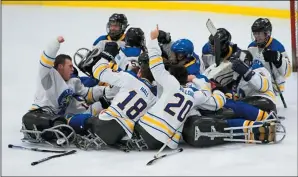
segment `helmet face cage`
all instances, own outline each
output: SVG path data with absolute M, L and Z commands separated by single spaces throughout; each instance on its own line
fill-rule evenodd
M 271 36 L 272 32 L 272 25 L 268 18 L 258 18 L 253 24 L 251 28 L 252 31 L 251 36 L 252 40 L 256 42 L 257 46 L 261 47 L 261 48 L 265 47 L 269 40 Z
M 106 30 L 109 36 L 114 37 L 121 37 L 122 33 L 123 35 L 125 31 L 128 26 L 128 22 L 126 16 L 123 14 L 113 14 L 109 19 L 109 20 L 106 26 Z
M 218 33 L 220 34 L 220 38 L 219 38 L 221 46 L 221 51 L 226 51 L 228 48 L 230 44 L 232 37 L 230 33 L 224 28 L 218 28 Z M 214 36 L 211 34 L 209 37 L 209 44 L 211 48 L 211 51 L 214 55 Z

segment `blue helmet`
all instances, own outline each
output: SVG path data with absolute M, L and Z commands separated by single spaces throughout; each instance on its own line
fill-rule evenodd
M 182 54 L 186 56 L 188 58 L 192 56 L 194 51 L 194 46 L 192 42 L 190 40 L 186 39 L 181 39 L 176 41 L 172 44 L 171 48 L 172 49 L 170 50 L 176 54 Z

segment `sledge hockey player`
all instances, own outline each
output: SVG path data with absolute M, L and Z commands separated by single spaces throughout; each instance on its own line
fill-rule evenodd
M 113 13 L 109 18 L 109 20 L 106 26 L 107 31 L 107 35 L 103 35 L 99 37 L 94 41 L 93 46 L 93 50 L 96 46 L 96 48 L 99 48 L 100 52 L 104 50 L 105 44 L 107 42 L 112 42 L 110 41 L 117 42 L 117 43 L 119 46 L 120 47 L 124 47 L 125 43 L 124 38 L 125 40 L 125 34 L 126 28 L 129 26 L 127 18 L 124 14 Z
M 232 66 L 229 60 L 233 53 L 234 53 L 240 50 L 237 46 L 237 44 L 232 44 L 231 41 L 231 35 L 227 30 L 223 28 L 219 28 L 216 34 L 220 44 L 220 56 L 219 61 L 215 61 L 215 56 L 214 58 L 214 62 L 216 63 L 211 64 L 203 73 L 212 83 L 212 85 L 214 85 L 219 88 L 222 88 L 219 90 L 226 92 L 225 90 L 231 90 L 232 88 L 233 83 L 232 83 L 234 75 L 234 71 L 232 70 Z M 214 45 L 214 36 L 213 38 L 211 34 L 210 41 L 211 39 L 210 44 Z M 210 58 L 211 56 L 206 57 L 205 55 L 205 61 L 210 59 L 206 59 L 209 57 Z
M 67 125 L 66 117 L 75 115 L 79 117 L 84 115 L 82 114 L 89 114 L 95 116 L 97 116 L 102 109 L 101 103 L 97 102 L 103 93 L 103 87 L 98 86 L 90 88 L 84 87 L 79 79 L 70 77 L 73 72 L 72 58 L 68 55 L 62 54 L 56 55 L 60 47 L 60 43 L 64 43 L 64 38 L 60 36 L 49 43 L 47 47 L 43 52 L 41 56 L 38 76 L 37 89 L 35 96 L 34 102 L 29 112 L 24 115 L 22 120 L 23 124 L 22 132 L 25 132 L 25 137 L 33 139 L 35 136 L 37 141 L 40 136 L 47 141 L 55 138 L 54 133 L 57 123 Z M 85 100 L 95 103 L 87 105 Z M 34 129 L 36 133 L 27 132 Z M 60 139 L 64 136 L 60 133 Z M 69 126 L 64 126 L 70 130 Z M 47 132 L 45 136 L 42 132 Z M 62 142 L 68 141 L 66 138 Z
M 110 106 L 107 109 L 100 113 L 98 117 L 87 117 L 83 118 L 79 117 L 73 117 L 68 120 L 70 126 L 74 127 L 74 129 L 81 129 L 81 131 L 86 131 L 90 129 L 92 133 L 99 137 L 108 145 L 117 145 L 122 138 L 130 139 L 134 130 L 134 124 L 156 101 L 156 87 L 152 85 L 153 77 L 150 71 L 150 69 L 141 67 L 137 74 L 133 72 L 137 70 L 113 72 L 109 65 L 109 61 L 115 60 L 113 56 L 106 51 L 117 50 L 117 44 L 113 43 L 106 43 L 105 50 L 98 55 L 94 55 L 94 61 L 98 61 L 93 67 L 93 76 L 98 79 L 120 88 L 119 92 L 115 96 L 112 101 Z
M 119 46 L 119 48 L 125 46 L 125 32 L 128 26 L 129 26 L 127 18 L 124 14 L 113 13 L 109 18 L 109 20 L 106 26 L 107 34 L 108 35 L 103 35 L 99 37 L 95 40 L 91 49 L 98 48 L 100 52 L 104 50 L 105 44 L 108 42 L 116 42 Z M 98 84 L 98 80 L 95 79 L 91 77 L 85 76 L 81 76 L 80 78 L 85 86 L 90 87 L 94 86 Z M 101 84 L 99 85 L 103 85 L 105 84 Z
M 203 46 L 202 51 L 202 60 L 204 64 L 206 69 L 210 66 L 215 63 L 214 48 L 214 36 L 211 34 L 210 34 L 208 42 Z M 226 33 L 228 37 L 227 41 L 229 42 L 223 44 L 221 52 L 223 56 L 223 58 L 228 57 L 229 50 L 229 46 L 233 48 L 233 44 L 231 41 L 232 37 L 229 31 L 224 28 L 218 28 L 218 31 L 225 31 L 222 33 Z
M 181 39 L 174 42 L 171 47 L 171 50 L 174 56 L 171 62 L 173 64 L 180 64 L 185 66 L 187 70 L 188 74 L 197 75 L 198 75 L 204 71 L 205 67 L 203 63 L 200 59 L 198 55 L 194 52 L 194 46 L 192 42 L 188 39 Z
M 238 73 L 237 84 L 237 91 L 239 96 L 239 100 L 227 99 L 222 114 L 225 115 L 224 111 L 232 110 L 233 117 L 229 117 L 223 116 L 221 119 L 204 117 L 198 118 L 195 116 L 191 116 L 186 123 L 183 132 L 183 137 L 188 144 L 199 147 L 210 146 L 224 143 L 223 138 L 229 137 L 229 131 L 223 130 L 226 128 L 235 129 L 234 133 L 242 133 L 241 136 L 234 136 L 228 140 L 235 141 L 239 140 L 243 142 L 268 143 L 277 141 L 275 140 L 276 133 L 276 127 L 281 125 L 276 121 L 277 119 L 276 113 L 275 96 L 273 92 L 270 73 L 263 67 L 262 63 L 256 60 L 252 61 L 252 56 L 249 51 L 242 50 L 244 51 L 239 51 L 231 56 L 230 61 L 232 64 L 232 70 Z M 225 136 L 219 137 L 220 133 L 226 133 Z M 211 117 L 215 116 L 209 115 Z
M 148 110 L 144 116 L 143 115 L 135 126 L 135 132 L 136 136 L 135 142 L 139 142 L 141 141 L 146 145 L 148 149 L 160 149 L 164 144 L 173 149 L 177 147 L 181 137 L 181 134 L 186 117 L 193 106 L 198 105 L 206 101 L 208 98 L 202 90 L 196 90 L 186 86 L 188 74 L 186 68 L 182 65 L 167 65 L 168 71 L 166 69 L 162 57 L 161 58 L 162 53 L 157 40 L 159 34 L 158 25 L 155 30 L 151 32 L 151 41 L 149 41 L 148 50 L 150 59 L 149 64 L 150 69 L 156 82 L 164 88 L 160 97 L 154 105 Z
M 272 31 L 272 24 L 268 18 L 259 18 L 254 21 L 251 27 L 253 39 L 254 37 L 254 41 L 249 44 L 248 49 L 252 54 L 254 59 L 261 61 L 263 65 L 271 74 L 272 78 L 272 82 L 274 82 L 274 76 L 276 77 L 276 81 L 282 93 L 284 90 L 284 85 L 286 80 L 291 74 L 291 64 L 288 56 L 283 45 L 275 38 L 271 37 Z M 275 93 L 278 93 L 277 87 L 274 83 L 273 86 Z
M 119 70 L 117 71 L 121 70 L 125 71 L 130 70 L 138 65 L 138 58 L 141 53 L 147 51 L 145 44 L 145 38 L 144 33 L 141 28 L 134 28 L 132 27 L 127 30 L 125 38 L 125 46 L 120 48 L 119 54 L 115 57 L 115 61 L 117 65 L 116 68 Z

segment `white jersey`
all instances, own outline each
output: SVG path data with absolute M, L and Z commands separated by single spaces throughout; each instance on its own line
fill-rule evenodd
M 132 47 L 123 47 L 125 48 L 120 48 L 119 54 L 115 57 L 115 61 L 116 61 L 118 68 L 118 70 L 128 71 L 132 69 L 132 67 L 134 67 L 138 66 L 138 58 L 142 51 L 140 48 Z
M 60 47 L 60 43 L 56 39 L 51 42 L 43 52 L 40 61 L 37 88 L 35 95 L 34 103 L 32 105 L 31 110 L 46 106 L 50 107 L 54 114 L 64 115 L 70 113 L 78 113 L 83 111 L 87 109 L 83 105 L 79 105 L 77 101 L 82 102 L 82 98 L 88 100 L 92 102 L 98 101 L 102 95 L 103 87 L 98 86 L 91 88 L 84 87 L 80 80 L 77 78 L 72 78 L 66 82 L 61 76 L 55 68 L 53 68 L 55 58 Z
M 177 147 L 180 139 L 183 128 L 183 125 L 186 119 L 189 112 L 193 106 L 198 105 L 207 100 L 206 95 L 201 91 L 195 91 L 191 88 L 186 88 L 181 86 L 174 76 L 173 76 L 167 71 L 165 69 L 161 55 L 161 51 L 159 47 L 157 39 L 151 41 L 148 47 L 148 51 L 150 59 L 149 64 L 152 73 L 154 77 L 156 82 L 160 84 L 163 88 L 162 94 L 158 100 L 139 121 L 140 126 L 141 126 L 151 135 L 156 139 L 161 142 L 166 143 L 172 135 L 173 137 L 168 144 L 169 147 L 173 149 Z
M 216 111 L 222 108 L 226 102 L 226 99 L 225 94 L 218 90 L 216 90 L 212 92 L 211 90 L 211 86 L 210 82 L 206 81 L 205 78 L 196 78 L 191 82 L 186 85 L 191 88 L 194 88 L 194 90 L 201 90 L 205 94 L 208 99 L 206 101 L 201 104 L 193 108 L 195 109 L 199 109 L 203 110 Z
M 237 87 L 237 93 L 240 99 L 248 96 L 257 96 L 264 97 L 269 99 L 274 103 L 276 103 L 276 100 L 272 85 L 271 78 L 271 76 L 268 70 L 259 62 L 255 61 L 253 65 L 252 64 L 252 68 L 255 73 L 249 81 L 247 83 L 242 77 Z
M 283 45 L 277 40 L 271 37 L 269 41 L 265 47 L 271 50 L 275 51 L 279 51 L 282 55 L 282 64 L 280 68 L 276 68 L 274 64 L 272 64 L 272 72 L 271 70 L 269 62 L 265 61 L 262 53 L 263 49 L 262 48 L 258 48 L 255 42 L 253 42 L 248 46 L 248 50 L 252 53 L 254 59 L 261 61 L 263 65 L 267 70 L 275 75 L 277 83 L 278 84 L 281 91 L 283 92 L 286 79 L 291 75 L 292 70 L 290 61 L 288 56 L 285 50 Z M 274 90 L 278 94 L 273 78 L 270 79 L 273 82 Z M 271 73 L 271 77 L 272 77 L 272 75 Z
M 131 139 L 134 128 L 135 123 L 140 117 L 144 115 L 147 111 L 156 101 L 156 87 L 152 86 L 147 80 L 139 78 L 138 79 L 135 73 L 122 71 L 118 72 L 114 72 L 109 68 L 108 61 L 102 58 L 97 64 L 93 66 L 93 76 L 98 79 L 109 84 L 120 88 L 119 92 L 116 94 L 107 110 L 99 115 L 99 119 L 104 120 L 108 120 L 115 119 L 123 128 L 127 134 Z
M 114 41 L 107 35 L 102 35 L 104 36 L 100 36 L 93 44 L 92 49 L 98 48 L 99 49 L 99 53 L 100 52 L 104 51 L 105 45 L 108 42 L 115 42 L 117 43 L 119 47 L 124 47 L 125 45 L 125 40 L 124 42 L 125 35 L 122 35 L 119 40 L 115 41 Z

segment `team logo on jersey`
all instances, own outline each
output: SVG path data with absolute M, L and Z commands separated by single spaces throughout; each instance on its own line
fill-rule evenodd
M 74 93 L 73 92 L 71 89 L 68 89 L 64 90 L 60 96 L 58 98 L 58 102 L 59 108 L 60 110 L 58 114 L 61 115 L 65 114 L 65 112 L 67 108 L 70 103 L 71 99 L 72 98 Z

